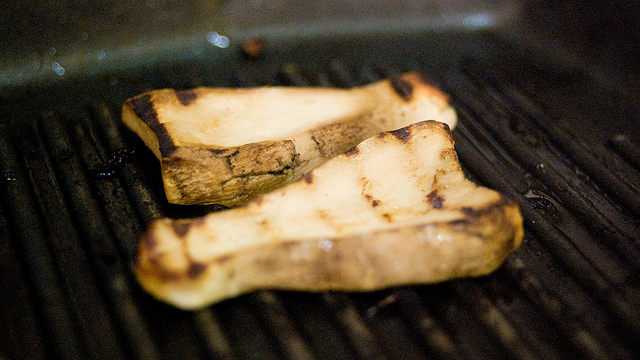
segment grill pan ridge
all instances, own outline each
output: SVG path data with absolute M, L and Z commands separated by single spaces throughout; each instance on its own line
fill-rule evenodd
M 0 193 L 0 261 L 3 293 L 0 297 L 3 331 L 0 335 L 0 358 L 15 359 L 281 359 L 568 359 L 633 359 L 640 350 L 640 173 L 636 129 L 626 132 L 616 126 L 589 136 L 593 111 L 613 98 L 632 115 L 639 105 L 583 71 L 547 63 L 542 54 L 526 54 L 509 40 L 492 33 L 429 34 L 415 39 L 394 38 L 391 46 L 411 49 L 399 56 L 396 50 L 383 57 L 371 50 L 374 39 L 297 43 L 274 48 L 259 61 L 234 57 L 225 70 L 228 75 L 216 79 L 220 66 L 193 62 L 169 64 L 158 70 L 95 76 L 26 90 L 2 97 L 0 132 Z M 141 142 L 118 122 L 123 99 L 145 90 L 162 87 L 291 85 L 353 87 L 411 70 L 418 71 L 450 95 L 460 121 L 452 135 L 466 176 L 517 201 L 525 219 L 525 242 L 495 273 L 481 278 L 456 280 L 433 285 L 399 287 L 370 293 L 258 291 L 193 312 L 180 311 L 153 299 L 138 287 L 131 272 L 138 240 L 151 220 L 160 216 L 191 217 L 222 209 L 215 206 L 178 206 L 165 203 L 157 161 Z M 559 106 L 565 102 L 593 103 L 592 109 Z M 26 106 L 35 95 L 35 106 Z M 616 109 L 600 116 L 616 115 Z M 582 89 L 568 94 L 566 88 Z

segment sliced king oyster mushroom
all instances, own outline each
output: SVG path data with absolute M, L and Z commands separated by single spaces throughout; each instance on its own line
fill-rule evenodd
M 165 192 L 169 202 L 179 204 L 206 204 L 215 203 L 230 207 L 241 205 L 249 200 L 293 181 L 325 161 L 338 155 L 378 132 L 397 129 L 422 120 L 436 120 L 447 123 L 453 129 L 458 118 L 445 95 L 430 85 L 417 73 L 412 72 L 364 86 L 350 89 L 307 87 L 265 87 L 241 89 L 219 88 L 200 88 L 179 91 L 168 89 L 151 91 L 129 99 L 124 103 L 122 117 L 124 123 L 139 136 L 160 161 Z
M 379 289 L 398 285 L 432 283 L 460 277 L 485 275 L 493 271 L 520 245 L 523 235 L 522 219 L 518 206 L 495 191 L 475 184 L 465 178 L 460 166 L 448 125 L 433 121 L 417 123 L 396 131 L 380 133 L 321 165 L 293 183 L 257 198 L 241 207 L 209 214 L 205 217 L 189 220 L 158 219 L 153 222 L 140 243 L 135 269 L 136 276 L 143 288 L 157 298 L 182 309 L 195 309 L 241 294 L 264 288 L 310 291 L 337 290 L 362 291 Z

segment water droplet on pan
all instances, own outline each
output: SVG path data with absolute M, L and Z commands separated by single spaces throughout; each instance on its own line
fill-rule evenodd
M 90 171 L 91 175 L 97 178 L 107 178 L 112 176 L 116 174 L 118 170 L 129 162 L 134 153 L 133 151 L 126 149 L 118 149 L 113 152 L 109 160 L 103 164 L 93 167 Z
M 229 38 L 214 31 L 208 33 L 206 37 L 209 42 L 214 45 L 221 48 L 227 48 L 229 45 Z
M 54 62 L 51 66 L 52 70 L 58 75 L 60 76 L 64 75 L 66 71 L 64 67 L 61 66 L 58 62 Z
M 3 177 L 5 181 L 15 181 L 18 179 L 17 174 L 11 171 L 6 171 L 3 173 Z
M 560 214 L 553 202 L 543 196 L 539 196 L 535 197 L 528 197 L 527 199 L 530 205 L 544 216 L 544 217 L 553 222 L 558 222 L 560 219 Z

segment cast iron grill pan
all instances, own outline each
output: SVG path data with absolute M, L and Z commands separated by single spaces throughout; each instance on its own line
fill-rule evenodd
M 492 35 L 473 38 L 474 45 L 451 60 L 439 58 L 438 41 L 414 44 L 424 48 L 402 56 L 350 56 L 334 44 L 327 50 L 319 43 L 310 51 L 329 51 L 320 59 L 305 61 L 304 55 L 268 55 L 258 62 L 240 61 L 229 69 L 233 74 L 221 82 L 208 81 L 206 64 L 174 64 L 157 73 L 148 72 L 130 82 L 122 81 L 117 90 L 96 90 L 89 98 L 68 98 L 56 107 L 46 101 L 20 113 L 5 110 L 0 127 L 1 174 L 0 231 L 0 313 L 0 358 L 15 359 L 314 359 L 568 359 L 633 359 L 640 349 L 640 183 L 637 128 L 612 127 L 600 132 L 592 112 L 605 108 L 610 99 L 627 100 L 576 68 L 546 67 L 540 58 L 516 51 L 504 39 Z M 297 85 L 352 87 L 408 71 L 417 70 L 449 94 L 460 118 L 453 138 L 467 177 L 516 199 L 524 214 L 526 235 L 522 247 L 495 273 L 481 278 L 456 280 L 434 285 L 400 287 L 370 293 L 258 291 L 194 312 L 183 312 L 153 300 L 138 287 L 130 271 L 138 240 L 151 220 L 160 216 L 191 217 L 222 209 L 215 206 L 176 206 L 165 203 L 157 160 L 119 121 L 121 101 L 141 91 L 159 87 Z M 13 94 L 17 107 L 29 102 L 30 92 Z M 616 115 L 637 113 L 637 103 L 629 102 Z M 75 94 L 66 88 L 86 84 L 81 81 L 60 85 L 63 93 Z M 583 89 L 581 93 L 565 93 L 567 87 Z M 575 101 L 593 104 L 581 109 Z

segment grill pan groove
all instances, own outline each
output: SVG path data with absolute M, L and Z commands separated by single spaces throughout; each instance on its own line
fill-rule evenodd
M 120 328 L 129 342 L 129 351 L 136 354 L 136 358 L 151 358 L 159 356 L 149 336 L 146 324 L 142 321 L 131 297 L 124 263 L 113 242 L 113 238 L 103 217 L 100 205 L 94 195 L 94 191 L 90 188 L 88 176 L 62 120 L 54 116 L 47 116 L 40 123 L 41 132 L 44 142 L 48 149 L 57 178 L 63 190 L 67 206 L 75 221 L 75 225 L 85 243 L 80 245 L 85 247 L 91 264 L 94 268 L 107 299 L 120 324 Z
M 3 197 L 6 201 L 6 206 L 9 211 L 8 220 L 12 225 L 18 239 L 20 252 L 25 254 L 26 267 L 35 290 L 36 302 L 47 333 L 51 334 L 48 340 L 52 342 L 55 355 L 64 358 L 82 357 L 84 352 L 74 325 L 74 318 L 67 308 L 67 301 L 56 268 L 54 259 L 45 241 L 46 237 L 40 216 L 37 203 L 32 197 L 29 185 L 29 175 L 21 168 L 22 161 L 9 138 L 13 135 L 9 129 L 3 127 L 0 132 L 0 150 L 2 162 L 0 166 L 4 173 L 12 173 L 12 179 L 4 183 Z
M 626 322 L 627 316 L 633 316 L 632 304 L 637 303 L 637 294 L 633 288 L 631 292 L 619 292 L 617 282 L 621 280 L 609 279 L 601 273 L 599 268 L 573 248 L 573 240 L 557 228 L 554 224 L 543 217 L 534 210 L 513 190 L 508 190 L 496 184 L 501 181 L 495 177 L 496 172 L 487 171 L 488 162 L 485 166 L 477 166 L 478 157 L 466 161 L 459 150 L 463 163 L 475 165 L 474 174 L 490 173 L 495 178 L 489 184 L 504 191 L 513 198 L 519 199 L 525 218 L 529 220 L 527 224 L 535 233 L 538 239 L 545 244 L 558 260 L 562 264 L 568 268 L 572 277 L 579 280 L 588 289 L 590 293 L 609 307 L 610 311 L 617 314 L 621 322 L 633 330 L 629 333 L 635 333 L 635 321 Z M 622 243 L 615 243 L 620 246 L 622 255 L 628 255 L 626 249 L 631 249 L 632 255 L 635 250 L 628 238 L 621 236 L 615 236 L 614 240 Z M 487 114 L 483 113 L 468 121 L 463 115 L 460 128 L 464 130 L 466 122 L 485 123 L 490 121 L 482 117 Z M 492 134 L 498 138 L 509 130 L 499 128 L 493 123 Z M 511 154 L 521 151 L 520 145 L 513 145 L 509 150 Z M 596 210 L 591 206 L 579 210 L 593 214 Z M 604 238 L 602 228 L 595 227 L 593 232 L 600 233 L 597 237 Z M 559 179 L 548 179 L 543 177 L 542 183 L 549 184 Z M 528 160 L 530 167 L 534 167 L 535 161 Z M 617 263 L 618 267 L 624 268 L 627 264 Z M 636 259 L 631 258 L 631 265 L 635 265 Z M 623 257 L 628 260 L 630 256 Z M 525 156 L 521 154 L 523 161 Z
M 31 177 L 35 195 L 35 199 L 40 205 L 51 251 L 56 261 L 56 266 L 66 290 L 70 311 L 74 314 L 78 322 L 77 327 L 86 329 L 79 333 L 87 350 L 93 356 L 105 353 L 115 359 L 123 357 L 120 343 L 117 337 L 111 316 L 108 312 L 101 290 L 94 281 L 95 277 L 89 259 L 83 249 L 78 244 L 79 235 L 67 210 L 58 182 L 53 173 L 49 156 L 41 156 L 47 152 L 35 125 L 24 130 L 26 136 L 19 142 L 26 166 Z
M 599 291 L 599 298 L 606 303 L 610 302 L 608 290 L 612 287 L 595 268 L 576 252 L 569 239 L 527 203 L 497 172 L 491 169 L 493 165 L 485 159 L 478 156 L 478 152 L 469 148 L 468 140 L 463 137 L 455 137 L 458 153 L 462 161 L 483 181 L 514 199 L 518 199 L 524 216 L 528 221 L 526 229 L 532 232 L 540 243 L 550 251 L 552 256 L 557 259 L 556 264 L 567 269 L 571 278 L 580 281 L 592 293 L 594 286 L 603 286 Z M 548 312 L 552 320 L 557 318 L 557 300 L 545 296 L 541 298 L 543 294 L 549 293 L 549 288 L 542 292 L 539 287 L 540 281 L 529 275 L 522 274 L 522 270 L 515 271 L 514 266 L 509 264 L 522 262 L 516 255 L 504 268 L 511 271 L 513 276 L 522 287 L 526 284 L 527 295 L 535 295 L 532 299 L 535 304 Z M 585 328 L 579 325 L 578 329 L 568 332 L 578 340 L 577 335 Z M 563 325 L 572 323 L 563 313 Z M 532 240 L 525 238 L 524 250 Z M 541 256 L 534 256 L 534 261 L 541 260 Z M 525 255 L 526 251 L 520 251 L 515 254 Z M 531 291 L 531 286 L 540 290 Z M 571 303 L 570 299 L 564 302 Z M 537 253 L 535 249 L 530 252 Z M 595 358 L 600 356 L 589 356 Z M 582 343 L 586 348 L 587 344 Z
M 233 75 L 212 79 L 216 68 L 202 63 L 174 64 L 136 75 L 116 74 L 120 82 L 74 107 L 61 107 L 50 113 L 45 100 L 32 111 L 13 116 L 2 99 L 3 118 L 0 124 L 0 172 L 5 176 L 0 187 L 0 258 L 3 275 L 17 277 L 0 282 L 14 288 L 15 297 L 0 295 L 0 307 L 13 319 L 24 319 L 24 324 L 10 325 L 16 335 L 0 333 L 0 358 L 125 358 L 304 359 L 309 358 L 364 359 L 429 358 L 453 359 L 542 358 L 632 359 L 640 349 L 640 256 L 637 143 L 614 129 L 604 143 L 592 144 L 593 139 L 570 140 L 581 135 L 548 95 L 542 94 L 536 78 L 516 69 L 559 76 L 561 81 L 587 88 L 611 89 L 576 69 L 551 68 L 512 49 L 508 42 L 494 35 L 457 36 L 466 50 L 452 58 L 432 40 L 417 43 L 426 48 L 413 53 L 410 39 L 406 57 L 360 56 L 369 43 L 329 41 L 337 50 L 327 62 L 311 59 L 316 54 L 277 48 L 268 58 L 253 61 L 235 59 L 226 71 Z M 408 70 L 418 70 L 448 93 L 461 118 L 453 137 L 464 169 L 470 178 L 500 191 L 518 202 L 525 218 L 526 234 L 523 246 L 490 276 L 431 285 L 401 287 L 363 294 L 328 292 L 319 294 L 278 291 L 254 292 L 196 312 L 183 312 L 153 300 L 138 287 L 130 271 L 139 237 L 153 219 L 164 216 L 191 217 L 222 209 L 214 206 L 181 207 L 165 203 L 156 159 L 119 121 L 120 107 L 124 97 L 158 87 L 290 85 L 354 87 Z M 16 95 L 18 105 L 28 103 L 27 95 Z M 16 339 L 32 339 L 31 349 Z M 402 39 L 390 46 L 402 46 Z

